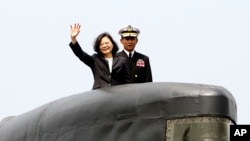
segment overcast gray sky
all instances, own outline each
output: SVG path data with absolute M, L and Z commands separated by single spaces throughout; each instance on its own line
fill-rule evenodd
M 136 48 L 137 51 L 145 53 L 149 56 L 153 73 L 153 78 L 155 82 L 173 82 L 207 84 L 222 86 L 231 92 L 236 100 L 238 108 L 238 124 L 249 124 L 250 115 L 249 110 L 250 102 L 249 85 L 250 75 L 250 54 L 249 50 L 250 44 L 250 0 L 244 0 L 156 0 L 152 1 L 142 0 L 128 0 L 124 1 L 118 0 L 91 0 L 87 1 L 81 0 L 21 0 L 0 1 L 0 17 L 1 21 L 0 32 L 1 45 L 0 58 L 0 120 L 6 117 L 20 115 L 42 105 L 60 98 L 83 92 L 90 91 L 92 87 L 93 79 L 91 70 L 81 62 L 78 59 L 72 52 L 68 45 L 70 41 L 69 35 L 70 29 L 70 24 L 77 22 L 82 25 L 82 29 L 78 39 L 83 49 L 90 54 L 94 53 L 92 45 L 96 36 L 102 32 L 107 31 L 112 35 L 122 48 L 119 39 L 118 30 L 128 24 L 132 24 L 140 29 L 139 42 Z

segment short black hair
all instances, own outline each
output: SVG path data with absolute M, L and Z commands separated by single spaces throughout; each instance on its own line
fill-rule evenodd
M 107 32 L 103 32 L 105 33 L 102 33 L 99 35 L 98 36 L 94 42 L 94 51 L 101 55 L 102 54 L 100 50 L 100 44 L 101 40 L 105 37 L 109 38 L 111 42 L 113 45 L 112 54 L 115 55 L 119 49 L 118 45 L 114 40 L 111 35 Z

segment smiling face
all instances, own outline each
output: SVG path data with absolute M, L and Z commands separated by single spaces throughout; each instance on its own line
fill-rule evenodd
M 122 37 L 120 40 L 121 44 L 123 44 L 125 50 L 129 51 L 127 52 L 132 52 L 134 49 L 138 41 L 137 37 L 132 37 L 128 36 L 130 37 Z
M 112 44 L 111 40 L 107 37 L 106 36 L 101 39 L 100 45 L 99 48 L 100 46 L 100 51 L 104 56 L 110 58 L 108 57 L 112 57 L 113 44 Z

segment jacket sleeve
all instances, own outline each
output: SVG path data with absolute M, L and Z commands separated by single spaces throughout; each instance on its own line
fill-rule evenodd
M 82 50 L 78 42 L 77 42 L 74 44 L 73 45 L 71 41 L 69 45 L 70 46 L 74 54 L 83 62 L 87 65 L 91 67 L 92 67 L 94 61 L 93 57 L 88 54 L 84 51 Z
M 145 76 L 145 82 L 152 82 L 153 81 L 151 69 L 150 62 L 148 57 L 146 57 L 145 61 L 146 59 L 146 76 L 145 74 L 146 78 Z

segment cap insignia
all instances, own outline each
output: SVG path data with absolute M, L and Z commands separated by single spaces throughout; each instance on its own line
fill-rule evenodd
M 127 28 L 127 29 L 129 32 L 133 31 L 133 29 L 131 25 L 130 24 Z

